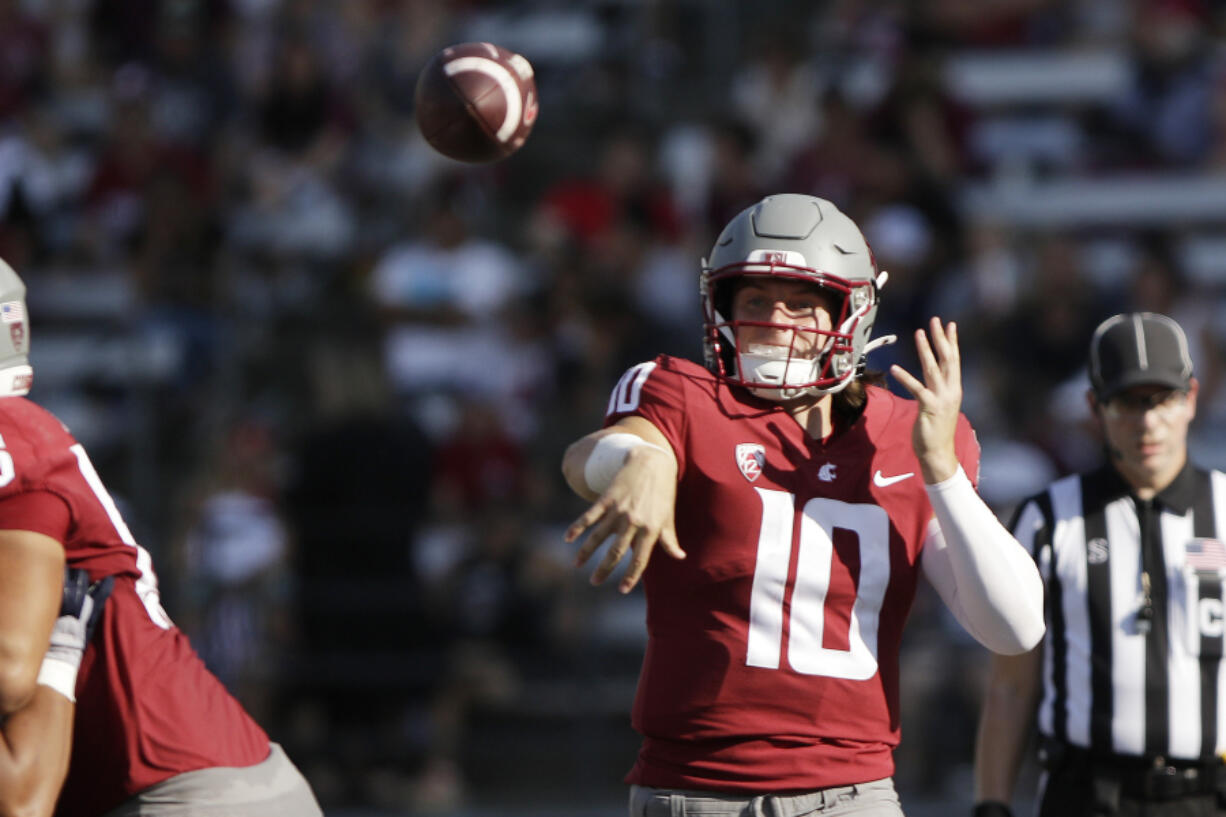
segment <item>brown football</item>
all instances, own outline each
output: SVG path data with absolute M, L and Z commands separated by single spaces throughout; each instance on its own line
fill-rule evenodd
M 481 42 L 467 42 L 447 47 L 434 56 L 422 71 L 415 89 L 415 116 L 425 140 L 443 155 L 461 161 L 475 163 L 491 162 L 511 155 L 524 144 L 537 119 L 538 101 L 533 68 L 526 58 L 494 44 Z

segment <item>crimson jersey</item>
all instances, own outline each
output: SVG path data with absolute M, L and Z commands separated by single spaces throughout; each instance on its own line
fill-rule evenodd
M 901 633 L 915 593 L 922 544 L 933 514 L 910 439 L 918 404 L 870 386 L 866 407 L 856 423 L 824 443 L 808 436 L 781 406 L 719 383 L 709 371 L 688 361 L 662 356 L 628 370 L 611 396 L 606 425 L 632 414 L 648 419 L 669 439 L 680 466 L 674 525 L 686 560 L 653 557 L 644 575 L 648 641 L 631 719 L 645 740 L 627 782 L 660 788 L 707 789 L 747 793 L 805 791 L 884 778 L 893 775 L 892 749 L 899 743 L 898 665 Z M 979 448 L 968 420 L 960 415 L 955 445 L 966 474 L 977 479 Z
M 74 742 L 70 768 L 57 808 L 58 817 L 80 817 L 104 813 L 139 791 L 176 774 L 208 767 L 247 767 L 264 761 L 270 753 L 269 738 L 201 662 L 184 635 L 163 612 L 148 552 L 136 544 L 81 446 L 53 415 L 24 398 L 0 398 L 0 529 L 30 530 L 46 534 L 64 543 L 68 565 L 86 569 L 94 581 L 111 574 L 117 578 L 98 630 L 86 651 L 78 674 Z

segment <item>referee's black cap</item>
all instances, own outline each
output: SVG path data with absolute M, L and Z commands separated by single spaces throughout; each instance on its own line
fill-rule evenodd
M 1156 385 L 1183 390 L 1188 388 L 1193 369 L 1185 333 L 1173 319 L 1156 313 L 1140 312 L 1116 315 L 1100 323 L 1093 336 L 1090 347 L 1089 372 L 1093 389 L 1099 400 L 1106 401 L 1124 389 L 1141 385 Z

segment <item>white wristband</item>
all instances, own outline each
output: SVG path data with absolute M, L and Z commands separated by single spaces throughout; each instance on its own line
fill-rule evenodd
M 48 686 L 68 699 L 75 703 L 75 687 L 79 666 L 47 655 L 43 660 L 37 678 L 37 684 Z
M 662 447 L 649 442 L 634 434 L 619 432 L 600 437 L 584 465 L 584 478 L 590 490 L 598 494 L 604 493 L 624 464 L 630 451 L 638 447 L 648 447 L 664 452 Z

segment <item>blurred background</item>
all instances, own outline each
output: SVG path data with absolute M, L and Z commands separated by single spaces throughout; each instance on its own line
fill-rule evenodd
M 722 224 L 768 192 L 803 192 L 832 199 L 861 225 L 890 278 L 876 330 L 904 340 L 873 355 L 872 368 L 913 364 L 910 332 L 933 313 L 961 323 L 966 404 L 983 446 L 982 493 L 1002 516 L 1050 479 L 1098 461 L 1085 400 L 1084 352 L 1094 325 L 1121 309 L 1171 314 L 1187 329 L 1202 390 L 1192 454 L 1202 465 L 1226 467 L 1226 47 L 1226 3 L 1216 0 L 753 0 L 569 0 L 509 2 L 386 0 L 0 0 L 0 255 L 26 278 L 33 321 L 34 399 L 56 412 L 84 444 L 158 568 L 166 606 L 211 666 L 307 774 L 329 814 L 623 815 L 623 783 L 638 744 L 627 718 L 643 643 L 642 596 L 589 587 L 561 533 L 584 506 L 566 490 L 558 468 L 565 445 L 601 424 L 607 395 L 624 368 L 663 352 L 702 359 L 697 269 Z M 904 642 L 904 727 L 896 780 L 909 813 L 947 814 L 970 805 L 970 752 L 986 656 L 922 589 Z M 536 68 L 542 113 L 525 148 L 501 164 L 466 167 L 434 155 L 416 133 L 411 98 L 419 69 L 443 45 L 487 39 L 524 54 Z

